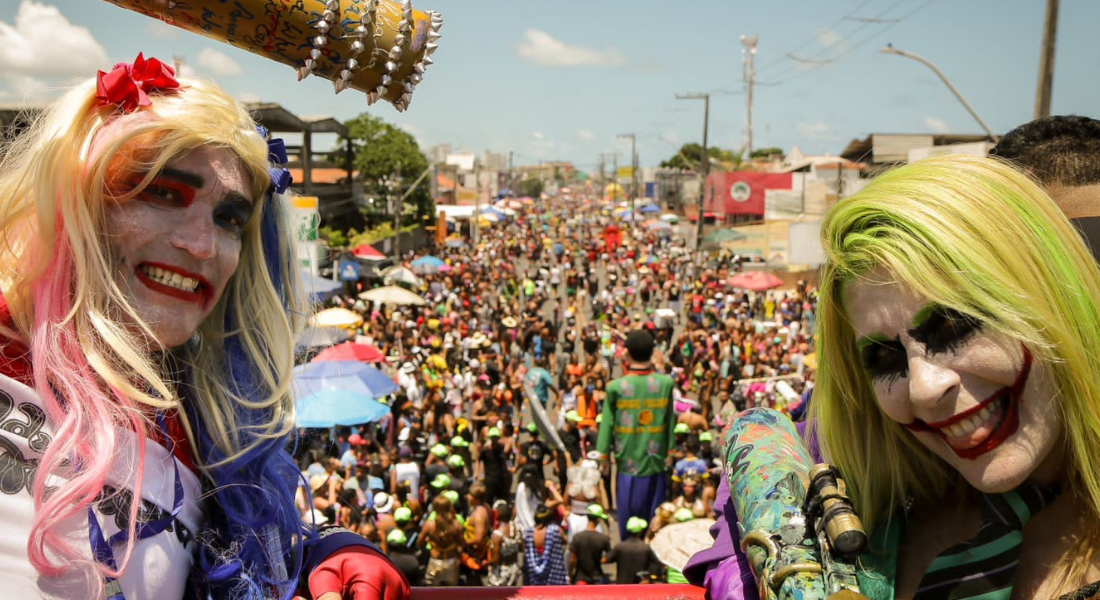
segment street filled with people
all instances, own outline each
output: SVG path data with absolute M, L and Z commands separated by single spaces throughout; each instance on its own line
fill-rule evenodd
M 380 546 L 414 585 L 533 585 L 684 582 L 681 570 L 692 552 L 709 546 L 715 496 L 722 470 L 718 433 L 740 410 L 755 406 L 775 407 L 797 419 L 804 414 L 813 385 L 816 294 L 813 286 L 795 278 L 789 285 L 772 276 L 764 285 L 740 284 L 747 259 L 720 248 L 701 254 L 690 241 L 695 225 L 672 214 L 634 214 L 613 200 L 561 192 L 541 199 L 500 198 L 492 220 L 459 224 L 445 242 L 407 254 L 380 278 L 352 283 L 320 307 L 314 325 L 336 325 L 348 334 L 298 346 L 298 362 L 327 361 L 326 345 L 340 339 L 375 350 L 367 360 L 398 384 L 384 401 L 390 410 L 362 424 L 304 428 L 295 453 L 303 473 L 297 503 L 304 522 L 345 526 Z M 376 302 L 359 298 L 393 285 L 416 294 Z M 346 316 L 344 321 L 325 321 L 326 313 Z

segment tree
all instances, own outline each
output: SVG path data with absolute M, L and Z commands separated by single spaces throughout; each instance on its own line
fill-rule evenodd
M 767 148 L 760 148 L 753 151 L 750 158 L 760 158 L 767 159 L 775 156 L 784 157 L 784 151 L 778 147 L 771 147 Z
M 518 196 L 525 196 L 535 198 L 539 198 L 544 190 L 544 183 L 538 178 L 531 177 L 520 181 L 515 185 L 514 193 Z
M 384 176 L 392 176 L 400 168 L 405 186 L 402 193 L 430 164 L 411 134 L 379 118 L 364 113 L 343 123 L 348 129 L 354 152 L 354 168 L 367 196 L 384 203 L 388 190 L 380 184 Z M 434 202 L 430 193 L 430 179 L 426 177 L 405 201 L 415 207 L 415 215 L 403 214 L 403 223 L 418 222 L 426 216 L 435 216 Z M 336 148 L 343 148 L 346 142 L 342 138 Z M 339 151 L 336 156 L 344 156 Z
M 702 154 L 702 146 L 697 143 L 688 143 L 683 145 L 677 154 L 659 165 L 663 168 L 697 170 Z M 708 147 L 708 154 L 711 160 L 711 170 L 733 170 L 740 166 L 742 159 L 742 151 L 736 154 L 732 151 L 716 147 Z

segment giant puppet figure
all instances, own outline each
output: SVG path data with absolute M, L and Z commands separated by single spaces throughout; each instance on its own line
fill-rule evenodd
M 827 261 L 822 273 L 819 330 L 819 367 L 810 422 L 812 446 L 845 477 L 853 506 L 861 515 L 871 542 L 855 564 L 859 593 L 870 598 L 964 599 L 1089 598 L 1100 592 L 1100 453 L 1100 381 L 1094 364 L 1100 353 L 1100 272 L 1088 248 L 1055 203 L 1028 177 L 1000 160 L 942 155 L 888 172 L 831 209 L 822 228 Z M 754 580 L 751 573 L 777 573 L 783 555 L 764 556 L 769 544 L 789 534 L 790 519 L 774 521 L 774 531 L 752 531 L 769 507 L 746 501 L 745 495 L 761 497 L 751 485 L 774 485 L 784 474 L 768 473 L 769 481 L 755 484 L 745 474 L 756 465 L 796 460 L 797 452 L 771 448 L 783 461 L 747 459 L 764 447 L 739 434 L 731 442 L 726 474 L 738 515 L 724 515 L 717 530 L 731 546 L 728 557 L 705 574 L 714 599 L 821 597 L 801 593 L 809 587 L 778 576 Z M 793 495 L 778 494 L 757 501 L 773 504 L 781 497 L 798 498 L 808 464 L 789 469 Z M 830 562 L 817 544 L 816 556 L 799 562 Z M 733 551 L 740 536 L 749 552 Z M 736 517 L 752 519 L 733 528 Z
M 284 146 L 256 124 L 242 106 L 209 81 L 178 79 L 169 66 L 140 54 L 135 62 L 120 64 L 69 91 L 0 152 L 0 481 L 0 562 L 6 598 L 231 598 L 398 599 L 408 597 L 409 583 L 377 549 L 352 532 L 302 522 L 293 501 L 300 474 L 287 452 L 295 430 L 290 380 L 295 336 L 304 315 L 282 193 L 290 182 Z M 393 36 L 435 29 L 403 9 L 369 3 L 376 14 L 403 15 Z M 179 15 L 203 2 L 156 2 Z M 425 58 L 425 39 L 414 55 L 405 35 L 406 60 Z M 399 68 L 380 64 L 370 67 L 376 77 Z M 374 88 L 379 96 L 401 104 L 404 98 Z

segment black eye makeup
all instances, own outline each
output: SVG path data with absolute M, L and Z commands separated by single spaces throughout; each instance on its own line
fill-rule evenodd
M 861 339 L 857 345 L 859 356 L 864 369 L 876 383 L 881 382 L 890 383 L 908 375 L 908 357 L 899 337 L 888 338 L 884 335 L 872 335 Z
M 950 308 L 930 304 L 916 314 L 913 321 L 913 327 L 908 333 L 916 340 L 924 344 L 931 355 L 946 352 L 954 353 L 982 328 L 982 323 L 973 317 Z

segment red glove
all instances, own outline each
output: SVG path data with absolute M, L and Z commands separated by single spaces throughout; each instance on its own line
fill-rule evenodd
M 409 583 L 401 572 L 387 559 L 377 552 L 360 546 L 352 546 L 335 552 L 318 565 L 309 576 L 308 585 L 310 593 L 314 599 L 321 599 L 324 594 L 337 594 L 341 600 L 408 600 L 411 592 Z

